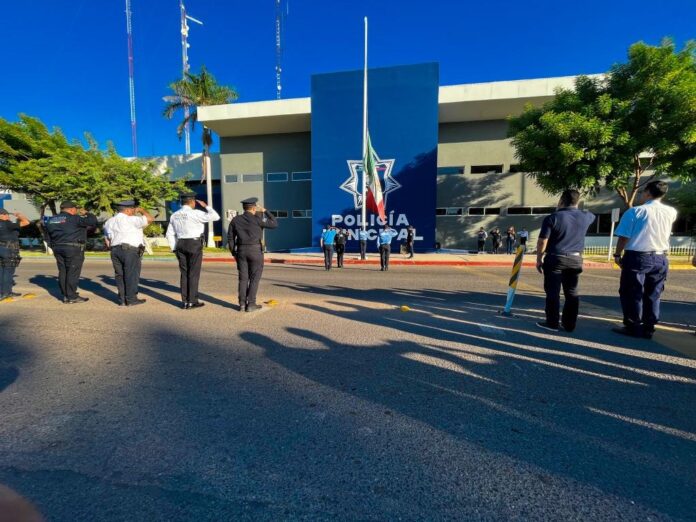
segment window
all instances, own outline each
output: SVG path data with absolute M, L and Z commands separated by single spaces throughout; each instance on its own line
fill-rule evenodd
M 437 175 L 459 175 L 464 174 L 464 166 L 460 166 L 458 167 L 441 167 L 437 169 Z
M 460 207 L 446 207 L 444 208 L 440 208 L 436 209 L 436 215 L 441 216 L 458 216 L 464 214 L 464 209 Z
M 446 209 L 447 208 L 437 208 L 436 211 L 436 215 L 439 216 L 443 216 L 447 214 Z
M 534 207 L 532 211 L 532 214 L 549 214 L 555 211 L 557 207 Z
M 224 178 L 225 183 L 234 183 L 238 182 L 238 175 L 234 174 L 227 174 L 229 175 L 225 175 Z
M 288 218 L 289 214 L 287 210 L 270 210 L 270 212 L 274 217 L 279 218 Z
M 532 213 L 532 211 L 531 207 L 508 207 L 507 210 L 507 215 L 528 215 Z
M 310 210 L 293 210 L 292 213 L 292 217 L 295 218 L 311 218 L 312 216 L 312 211 Z
M 479 165 L 471 167 L 471 174 L 484 174 L 503 173 L 503 165 Z
M 262 182 L 263 180 L 263 174 L 244 174 L 242 177 L 242 181 L 246 183 L 253 182 Z
M 509 172 L 512 173 L 517 173 L 522 172 L 521 167 L 519 164 L 511 164 L 509 168 Z
M 267 182 L 287 182 L 288 180 L 288 173 L 286 172 L 271 172 L 266 175 Z
M 500 215 L 501 212 L 501 208 L 500 208 L 488 207 L 490 208 L 485 208 L 485 214 L 488 215 Z
M 302 171 L 300 172 L 292 172 L 292 181 L 311 181 L 311 171 Z
M 468 215 L 484 215 L 484 208 L 482 207 L 469 207 L 468 211 Z

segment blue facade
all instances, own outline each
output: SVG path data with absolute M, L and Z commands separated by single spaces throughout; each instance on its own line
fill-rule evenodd
M 368 70 L 368 98 L 369 130 L 373 147 L 379 158 L 378 169 L 386 202 L 386 211 L 390 225 L 399 232 L 398 241 L 404 241 L 408 224 L 416 228 L 416 251 L 431 250 L 435 244 L 439 68 L 437 63 L 414 65 Z M 348 248 L 355 251 L 357 244 L 357 233 L 361 226 L 362 148 L 363 71 L 337 73 L 314 75 L 312 79 L 312 208 L 313 216 L 312 245 L 318 246 L 322 228 L 330 224 L 348 229 L 350 237 Z M 377 232 L 382 224 L 377 216 L 368 212 L 367 221 L 370 248 L 374 248 Z

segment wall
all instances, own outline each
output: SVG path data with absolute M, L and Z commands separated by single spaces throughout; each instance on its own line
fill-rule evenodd
M 279 219 L 279 228 L 266 233 L 266 243 L 268 251 L 274 251 L 310 245 L 311 239 L 311 218 L 292 218 L 292 210 L 311 210 L 311 181 L 291 181 L 292 172 L 311 171 L 311 156 L 310 133 L 295 133 L 227 138 L 221 138 L 220 167 L 222 193 L 224 230 L 226 230 L 229 223 L 224 214 L 226 210 L 242 211 L 241 200 L 251 197 L 259 197 L 259 203 L 270 210 L 287 210 L 290 217 Z M 266 174 L 273 172 L 288 172 L 288 182 L 268 182 Z M 264 174 L 263 181 L 253 182 L 243 182 L 243 174 Z M 228 175 L 238 175 L 238 183 L 228 183 L 224 178 Z

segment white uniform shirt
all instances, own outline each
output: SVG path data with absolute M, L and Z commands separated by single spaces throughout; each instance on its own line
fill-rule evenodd
M 123 244 L 138 247 L 144 244 L 144 237 L 143 230 L 148 224 L 148 219 L 144 216 L 129 216 L 124 213 L 120 212 L 106 222 L 104 226 L 104 233 L 109 240 L 112 247 Z
M 209 205 L 204 213 L 204 211 L 194 209 L 187 205 L 183 205 L 181 209 L 176 212 L 171 216 L 169 225 L 167 229 L 166 236 L 168 242 L 171 250 L 175 250 L 177 239 L 198 239 L 204 234 L 204 224 L 209 222 L 218 221 L 220 218 L 219 214 Z
M 643 252 L 667 252 L 670 247 L 669 240 L 673 224 L 677 216 L 676 208 L 663 204 L 657 200 L 650 200 L 644 204 L 630 209 L 624 213 L 616 230 L 616 235 L 621 237 L 630 238 L 624 250 Z

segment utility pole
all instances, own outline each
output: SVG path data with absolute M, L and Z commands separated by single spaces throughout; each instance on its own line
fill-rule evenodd
M 135 101 L 134 78 L 134 59 L 131 17 L 130 0 L 125 0 L 126 8 L 127 36 L 128 52 L 129 86 L 130 108 L 130 116 L 132 140 L 132 152 L 134 157 L 138 157 L 137 140 L 137 131 L 136 116 Z

